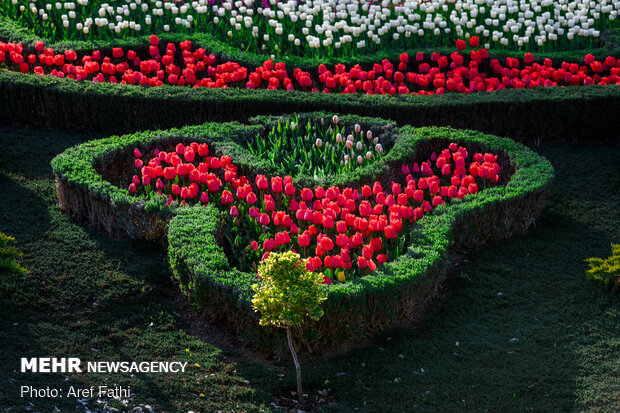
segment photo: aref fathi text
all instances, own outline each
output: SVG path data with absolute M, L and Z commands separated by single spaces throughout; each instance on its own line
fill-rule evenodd
M 20 387 L 20 396 L 27 398 L 61 398 L 65 397 L 70 398 L 91 398 L 95 397 L 116 398 L 128 398 L 132 397 L 131 386 L 110 386 L 102 385 L 97 387 L 93 386 L 82 388 L 71 386 L 67 389 L 52 388 L 48 386 L 44 388 L 36 388 L 32 386 L 27 386 L 25 385 Z

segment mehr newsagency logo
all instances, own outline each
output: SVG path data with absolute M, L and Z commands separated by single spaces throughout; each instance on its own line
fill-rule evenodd
M 69 358 L 42 357 L 38 358 L 21 358 L 21 372 L 24 373 L 124 373 L 184 373 L 188 363 L 174 361 L 170 362 L 160 361 L 92 361 L 83 362 L 78 358 Z

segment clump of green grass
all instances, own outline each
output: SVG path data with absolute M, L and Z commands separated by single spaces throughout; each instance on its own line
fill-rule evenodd
M 8 236 L 0 231 L 0 276 L 8 275 L 23 274 L 27 272 L 27 270 L 21 266 L 17 261 L 21 254 L 14 246 L 15 238 Z
M 614 294 L 620 293 L 620 244 L 612 244 L 612 255 L 606 259 L 597 258 L 599 257 L 588 258 L 587 261 L 591 267 L 586 272 L 586 276 L 590 281 L 599 282 L 611 289 Z

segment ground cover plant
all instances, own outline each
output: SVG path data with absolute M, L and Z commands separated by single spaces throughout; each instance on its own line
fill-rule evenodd
M 242 50 L 257 53 L 326 57 L 363 55 L 387 48 L 400 50 L 432 46 L 445 46 L 464 36 L 480 36 L 487 47 L 533 50 L 588 48 L 596 47 L 602 31 L 618 27 L 617 18 L 620 5 L 616 0 L 562 2 L 558 1 L 511 2 L 461 0 L 422 2 L 416 1 L 369 3 L 357 0 L 344 4 L 329 0 L 308 3 L 269 1 L 210 1 L 202 0 L 184 4 L 171 1 L 132 1 L 117 6 L 99 1 L 52 2 L 12 0 L 0 2 L 0 10 L 38 35 L 55 40 L 83 40 L 106 39 L 172 31 L 180 33 L 205 32 Z
M 14 238 L 0 232 L 0 274 L 4 277 L 8 277 L 25 273 L 28 271 L 19 265 L 18 260 L 21 254 L 14 246 L 15 240 Z
M 327 360 L 303 361 L 305 390 L 312 395 L 327 388 L 333 406 L 323 405 L 322 411 L 402 411 L 405 406 L 419 411 L 486 410 L 581 410 L 616 411 L 620 406 L 618 394 L 620 306 L 617 298 L 584 278 L 588 256 L 609 257 L 611 244 L 620 239 L 619 192 L 609 190 L 610 182 L 618 182 L 618 146 L 573 146 L 545 144 L 535 150 L 553 163 L 557 176 L 551 188 L 549 208 L 529 233 L 469 254 L 446 282 L 448 299 L 417 328 L 394 329 L 361 349 Z M 104 402 L 123 411 L 147 404 L 157 411 L 261 411 L 275 411 L 270 401 L 295 389 L 295 371 L 289 361 L 284 362 L 285 371 L 258 363 L 212 337 L 198 338 L 167 294 L 179 289 L 170 280 L 162 247 L 128 239 L 112 239 L 102 232 L 89 230 L 59 209 L 50 159 L 68 148 L 98 136 L 16 126 L 1 128 L 0 177 L 0 231 L 16 238 L 16 246 L 23 254 L 20 263 L 31 271 L 28 276 L 14 278 L 15 294 L 0 293 L 0 329 L 3 335 L 0 356 L 0 406 L 14 410 L 53 411 L 56 404 L 62 411 L 77 409 L 75 400 L 33 399 L 33 408 L 13 390 L 20 385 L 87 385 L 119 379 L 111 376 L 70 377 L 67 383 L 62 375 L 23 375 L 15 372 L 19 357 L 38 357 L 42 353 L 71 354 L 94 360 L 116 359 L 128 354 L 141 360 L 173 356 L 199 364 L 185 382 L 158 375 L 122 378 L 136 394 L 126 407 L 110 399 Z M 590 165 L 586 176 L 576 172 L 575 165 Z M 91 410 L 102 409 L 97 400 L 85 400 Z
M 314 338 L 304 337 L 306 346 L 319 342 L 326 346 L 344 342 L 359 334 L 371 334 L 406 317 L 418 317 L 444 276 L 448 249 L 470 249 L 469 236 L 478 244 L 526 230 L 543 208 L 545 192 L 553 175 L 550 165 L 518 144 L 498 138 L 441 129 L 396 129 L 392 147 L 380 160 L 344 174 L 321 178 L 300 174 L 284 177 L 266 161 L 251 156 L 244 147 L 254 139 L 255 129 L 233 125 L 208 124 L 202 127 L 113 138 L 76 147 L 55 159 L 53 165 L 59 181 L 59 199 L 67 211 L 109 231 L 139 237 L 155 238 L 164 234 L 168 218 L 175 215 L 168 234 L 170 261 L 185 293 L 199 306 L 218 301 L 218 314 L 245 319 L 235 324 L 242 330 L 252 330 L 254 316 L 248 311 L 251 284 L 258 260 L 266 258 L 270 251 L 285 251 L 293 248 L 306 258 L 309 270 L 325 271 L 329 297 L 326 317 L 309 329 Z M 342 116 L 343 126 L 355 122 L 379 126 L 386 121 Z M 477 221 L 474 211 L 480 208 L 498 219 L 495 223 Z M 273 126 L 274 117 L 257 120 Z M 347 299 L 356 304 L 337 310 Z M 435 219 L 425 218 L 434 210 L 439 211 Z M 356 332 L 343 328 L 343 324 L 354 325 Z M 362 318 L 354 324 L 347 321 L 351 317 Z M 368 139 L 357 124 L 354 129 Z M 309 115 L 316 124 L 320 115 Z M 416 221 L 426 222 L 418 228 Z
M 609 288 L 609 286 L 614 294 L 620 292 L 620 244 L 612 244 L 612 255 L 606 259 L 602 259 L 597 257 L 587 259 L 590 267 L 586 273 L 588 279 L 592 281 L 598 282 Z

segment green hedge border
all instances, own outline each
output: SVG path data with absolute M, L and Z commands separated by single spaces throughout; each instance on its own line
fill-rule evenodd
M 361 336 L 370 335 L 401 322 L 421 317 L 445 276 L 447 268 L 454 258 L 470 249 L 526 231 L 543 210 L 546 194 L 555 174 L 549 162 L 515 141 L 471 131 L 461 131 L 448 128 L 404 128 L 386 131 L 398 134 L 390 152 L 380 161 L 352 176 L 332 177 L 316 183 L 325 185 L 367 181 L 379 176 L 388 181 L 392 169 L 404 160 L 425 156 L 451 141 L 481 149 L 503 153 L 503 162 L 515 170 L 506 185 L 485 190 L 476 196 L 441 207 L 414 227 L 408 252 L 395 261 L 387 264 L 376 274 L 329 288 L 324 317 L 296 335 L 307 349 L 341 348 L 346 343 L 358 341 Z M 209 141 L 216 151 L 227 152 L 241 168 L 254 168 L 258 172 L 269 172 L 262 163 L 251 158 L 238 144 L 262 127 L 235 124 L 207 124 L 178 130 L 149 132 L 89 142 L 71 149 L 51 161 L 59 185 L 59 198 L 62 205 L 86 219 L 106 215 L 100 211 L 107 205 L 107 211 L 117 211 L 115 228 L 135 237 L 146 234 L 134 228 L 161 228 L 151 234 L 167 235 L 169 260 L 174 274 L 190 301 L 212 318 L 223 318 L 257 343 L 272 343 L 274 331 L 258 327 L 257 318 L 250 308 L 251 286 L 256 277 L 231 268 L 218 242 L 219 216 L 215 207 L 180 208 L 173 211 L 159 203 L 146 203 L 105 182 L 97 170 L 117 167 L 123 157 L 131 159 L 133 147 L 151 148 L 155 144 L 194 140 Z M 384 120 L 343 116 L 343 123 L 363 122 L 380 125 Z M 267 125 L 275 119 L 268 116 L 254 121 Z M 308 178 L 297 177 L 295 182 L 303 184 Z M 163 224 L 170 218 L 168 228 Z
M 6 103 L 0 106 L 0 122 L 9 123 L 16 122 L 77 130 L 104 131 L 110 133 L 122 133 L 199 124 L 208 121 L 245 121 L 252 116 L 323 110 L 339 113 L 388 118 L 400 124 L 419 126 L 437 125 L 478 130 L 523 141 L 535 141 L 564 139 L 572 141 L 615 140 L 620 126 L 620 119 L 617 109 L 620 105 L 620 86 L 586 86 L 559 88 L 541 88 L 533 90 L 506 90 L 489 93 L 449 94 L 438 96 L 386 96 L 342 95 L 264 90 L 184 88 L 169 86 L 153 88 L 95 83 L 80 83 L 70 80 L 0 71 L 0 95 Z

